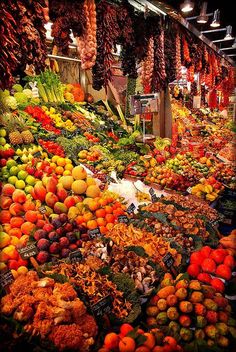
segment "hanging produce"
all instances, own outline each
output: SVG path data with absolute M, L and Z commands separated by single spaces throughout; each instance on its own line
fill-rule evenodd
M 96 22 L 96 6 L 94 0 L 85 0 L 84 5 L 84 11 L 86 19 L 86 23 L 85 30 L 82 36 L 78 37 L 77 38 L 78 51 L 80 55 L 81 61 L 81 68 L 86 70 L 91 68 L 94 66 L 96 59 L 97 48 L 96 35 L 96 31 L 97 27 Z
M 3 0 L 0 12 L 0 16 L 2 21 L 0 25 L 1 34 L 0 39 L 1 52 L 0 55 L 0 74 L 1 78 L 0 87 L 4 89 L 9 88 L 13 85 L 14 81 L 13 76 L 24 71 L 27 65 L 33 65 L 37 74 L 45 67 L 46 51 L 46 37 L 45 33 L 43 9 L 46 5 L 44 0 L 41 0 L 33 3 L 20 0 L 21 1 L 7 1 Z
M 184 66 L 189 67 L 191 63 L 191 59 L 190 54 L 188 43 L 185 37 L 183 37 L 182 41 L 183 49 L 182 47 L 183 53 L 183 62 Z
M 115 48 L 116 41 L 119 33 L 119 30 L 117 22 L 117 12 L 114 6 L 110 5 L 103 0 L 97 5 L 97 56 L 95 65 L 93 67 L 93 89 L 100 90 L 104 86 L 106 87 L 111 79 L 112 74 L 111 69 L 113 61 L 113 57 L 112 52 Z
M 145 93 L 149 93 L 151 90 L 151 84 L 153 75 L 154 61 L 154 41 L 152 36 L 149 40 L 148 46 L 147 57 L 142 61 L 140 69 L 141 81 L 143 86 L 144 92 Z
M 180 80 L 182 75 L 181 70 L 181 41 L 179 33 L 177 33 L 176 36 L 176 45 L 175 43 L 176 49 L 176 76 L 177 80 Z
M 166 82 L 169 83 L 175 81 L 176 77 L 176 49 L 175 45 L 176 41 L 175 42 L 176 35 L 176 31 L 174 27 L 171 23 L 167 23 L 166 26 L 164 33 L 165 31 L 164 49 L 165 55 L 166 75 Z
M 49 0 L 49 15 L 50 19 L 53 23 L 52 26 L 52 30 L 51 34 L 54 39 L 54 43 L 57 47 L 63 54 L 67 54 L 69 49 L 69 44 L 73 42 L 70 36 L 71 30 L 74 36 L 78 37 L 82 35 L 86 26 L 86 18 L 84 12 L 83 1 L 79 0 L 75 2 L 72 2 L 68 0 Z
M 159 90 L 165 86 L 166 72 L 165 66 L 164 45 L 164 33 L 163 29 L 162 29 L 159 35 L 155 35 L 154 38 L 154 50 L 155 54 L 154 61 L 154 71 L 153 75 L 152 86 L 154 91 L 158 91 Z

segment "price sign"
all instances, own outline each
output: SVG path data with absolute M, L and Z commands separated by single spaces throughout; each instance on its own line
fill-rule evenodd
M 90 230 L 89 229 L 88 234 L 91 239 L 100 238 L 102 236 L 99 228 L 95 228 L 95 229 Z
M 174 259 L 171 254 L 171 253 L 168 252 L 163 258 L 162 260 L 165 265 L 167 268 L 171 268 L 174 263 Z
M 36 158 L 43 156 L 42 155 L 40 151 L 38 152 L 37 152 L 33 155 L 35 159 Z
M 75 250 L 77 251 L 74 251 L 69 254 L 69 258 L 71 262 L 71 263 L 75 263 L 80 262 L 83 258 L 82 254 L 80 250 Z
M 129 223 L 129 219 L 128 218 L 126 215 L 122 215 L 118 216 L 118 221 L 119 223 L 123 223 L 128 224 Z
M 190 187 L 188 187 L 186 191 L 190 194 L 192 193 L 192 188 Z
M 20 255 L 23 260 L 27 260 L 27 259 L 36 255 L 37 253 L 38 255 L 38 250 L 36 246 L 33 244 L 31 244 L 23 248 L 19 249 L 18 250 L 18 251 Z
M 47 211 L 46 207 L 44 206 L 40 206 L 38 209 L 41 214 L 45 214 Z
M 154 189 L 152 188 L 151 189 L 150 187 L 149 192 L 152 197 L 155 193 Z
M 100 300 L 95 304 L 91 306 L 91 309 L 95 317 L 101 317 L 105 314 L 107 314 L 111 312 L 112 308 L 112 299 L 111 295 L 108 295 Z
M 134 204 L 132 202 L 129 207 L 127 209 L 127 213 L 129 214 L 133 213 L 136 208 Z
M 155 194 L 151 196 L 151 199 L 153 203 L 157 202 L 158 200 L 158 198 Z
M 0 275 L 0 286 L 1 284 L 2 288 L 4 288 L 9 285 L 14 281 L 14 278 L 10 270 L 8 270 L 3 272 Z

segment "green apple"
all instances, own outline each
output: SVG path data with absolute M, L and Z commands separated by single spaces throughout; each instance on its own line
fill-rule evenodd
M 18 174 L 19 170 L 17 166 L 12 166 L 9 171 L 10 175 L 12 176 L 16 176 Z
M 28 174 L 26 171 L 22 170 L 18 172 L 17 176 L 19 180 L 25 180 L 27 178 Z
M 6 143 L 6 139 L 4 137 L 0 137 L 0 145 L 4 146 Z
M 11 159 L 7 161 L 6 165 L 9 170 L 12 166 L 16 166 L 17 164 L 17 162 L 15 160 Z
M 25 182 L 29 185 L 34 186 L 36 182 L 36 181 L 35 177 L 34 177 L 30 175 L 28 175 L 25 180 Z

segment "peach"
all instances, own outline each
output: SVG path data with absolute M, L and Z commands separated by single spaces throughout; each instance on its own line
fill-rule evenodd
M 10 244 L 11 240 L 11 238 L 8 234 L 4 232 L 0 232 L 0 248 L 3 248 Z
M 31 199 L 29 199 L 23 204 L 23 208 L 25 212 L 29 210 L 35 210 L 35 205 Z
M 8 233 L 10 236 L 14 236 L 18 238 L 21 238 L 22 234 L 21 229 L 16 227 L 17 228 L 11 228 L 8 232 Z
M 48 192 L 46 195 L 45 200 L 46 204 L 50 207 L 53 208 L 56 202 L 60 201 L 59 200 L 57 196 L 57 195 L 52 192 Z
M 13 202 L 20 203 L 24 203 L 26 200 L 26 195 L 24 191 L 19 189 L 17 189 L 13 192 L 12 197 Z
M 48 177 L 47 179 L 46 186 L 46 191 L 49 192 L 55 193 L 56 191 L 56 187 L 58 183 L 58 180 L 56 178 L 52 177 Z
M 67 176 L 63 176 L 60 178 L 60 182 L 66 190 L 70 190 L 73 182 L 74 180 L 74 178 L 72 176 L 68 175 Z
M 27 221 L 28 222 L 23 223 L 21 227 L 21 230 L 24 235 L 30 235 L 31 233 L 35 228 L 36 227 L 35 224 L 32 223 Z
M 4 263 L 8 261 L 9 257 L 7 254 L 2 251 L 0 251 L 0 263 L 4 262 L 2 263 Z
M 11 197 L 3 196 L 4 195 L 0 196 L 0 207 L 3 209 L 9 209 L 10 205 L 12 204 L 12 200 Z
M 28 210 L 25 214 L 25 219 L 26 221 L 34 223 L 37 222 L 38 218 L 38 214 L 37 212 L 32 210 Z
M 36 222 L 36 227 L 39 228 L 43 228 L 44 224 L 45 226 L 46 221 L 45 220 L 41 220 L 41 219 Z
M 72 175 L 75 180 L 82 180 L 86 179 L 87 175 L 87 173 L 85 169 L 81 166 L 80 165 L 75 167 L 74 167 L 72 171 Z
M 15 189 L 14 185 L 10 184 L 4 184 L 2 188 L 2 194 L 5 196 L 11 196 L 15 190 Z
M 87 186 L 86 182 L 82 180 L 75 180 L 72 185 L 72 191 L 76 194 L 82 194 L 86 192 Z
M 64 201 L 64 205 L 68 208 L 72 207 L 73 206 L 76 204 L 76 197 L 72 196 L 68 196 Z
M 64 204 L 65 203 L 60 202 L 56 202 L 54 206 L 54 211 L 56 214 L 67 213 L 68 209 L 67 208 Z
M 38 181 L 35 185 L 34 187 L 34 191 L 36 198 L 40 200 L 40 201 L 44 201 L 46 196 L 47 190 L 46 192 L 46 188 L 43 185 L 42 181 Z
M 60 201 L 61 202 L 65 202 L 63 201 L 67 198 L 68 194 L 67 191 L 66 191 L 61 183 L 60 182 L 57 186 L 57 193 L 56 193 Z
M 21 217 L 12 217 L 10 221 L 10 224 L 12 228 L 20 228 L 23 223 L 24 223 L 24 219 Z
M 20 246 L 23 247 L 27 245 L 29 238 L 29 236 L 27 235 L 23 235 L 20 239 Z
M 3 248 L 2 252 L 8 256 L 8 259 L 13 259 L 17 260 L 19 257 L 19 255 L 15 247 L 16 246 L 10 245 L 6 246 L 8 247 Z
M 17 216 L 23 214 L 23 206 L 19 203 L 12 203 L 10 206 L 9 211 L 12 215 Z
M 20 239 L 19 238 L 15 236 L 12 236 L 10 237 L 11 241 L 10 239 L 10 244 L 15 245 L 13 246 L 18 246 L 20 242 Z
M 0 223 L 5 224 L 10 222 L 11 217 L 11 213 L 7 210 L 2 210 L 0 213 Z

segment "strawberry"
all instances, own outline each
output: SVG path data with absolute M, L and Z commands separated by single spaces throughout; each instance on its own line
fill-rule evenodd
M 211 258 L 208 258 L 204 259 L 201 265 L 203 271 L 207 273 L 214 273 L 216 269 L 216 265 L 214 261 L 215 260 L 209 259 Z
M 226 258 L 227 252 L 225 249 L 215 249 L 217 250 L 213 250 L 210 255 L 210 258 L 214 260 L 215 262 L 215 263 L 219 264 L 223 263 L 225 256 Z
M 201 270 L 200 266 L 199 265 L 194 263 L 195 264 L 190 264 L 188 267 L 187 271 L 189 275 L 195 278 L 197 277 Z
M 231 268 L 228 266 L 224 264 L 220 264 L 217 268 L 216 271 L 216 275 L 226 280 L 230 280 L 232 273 Z

